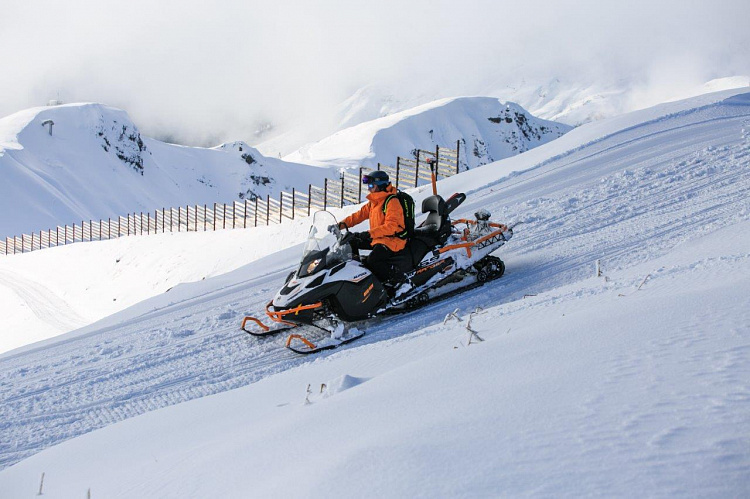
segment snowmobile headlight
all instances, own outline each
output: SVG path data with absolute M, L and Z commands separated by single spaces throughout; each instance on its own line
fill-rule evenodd
M 319 266 L 323 259 L 319 258 L 314 260 L 307 265 L 306 271 L 307 275 L 311 275 L 314 274 L 318 266 Z

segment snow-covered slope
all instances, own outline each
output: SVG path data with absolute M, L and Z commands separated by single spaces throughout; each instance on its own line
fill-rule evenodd
M 454 147 L 457 140 L 462 140 L 462 168 L 472 168 L 518 154 L 558 138 L 571 129 L 567 125 L 536 119 L 515 103 L 504 103 L 495 98 L 475 97 L 465 97 L 440 100 L 345 129 L 316 143 L 307 145 L 284 158 L 289 161 L 324 166 L 352 167 L 362 165 L 374 168 L 378 162 L 391 165 L 397 156 L 405 156 L 417 149 L 433 149 L 437 145 L 444 147 Z
M 63 106 L 35 108 L 0 119 L 0 171 L 3 179 L 0 185 L 0 236 L 9 236 L 92 219 L 97 220 L 140 211 L 146 212 L 166 207 L 236 201 L 254 195 L 263 196 L 293 187 L 306 188 L 309 182 L 319 184 L 327 174 L 336 175 L 327 170 L 265 157 L 245 143 L 236 142 L 209 149 L 178 146 L 143 137 L 124 111 L 97 104 L 72 104 Z M 51 136 L 49 130 L 49 119 L 53 123 Z
M 750 415 L 750 252 L 750 95 L 726 92 L 662 106 L 577 128 L 555 142 L 440 182 L 440 192 L 464 191 L 470 195 L 456 215 L 469 216 L 480 207 L 491 210 L 500 221 L 525 221 L 499 253 L 507 265 L 507 275 L 491 284 L 368 328 L 367 336 L 348 347 L 310 359 L 291 356 L 279 337 L 258 341 L 237 330 L 245 312 L 258 313 L 301 253 L 299 245 L 277 252 L 226 275 L 176 287 L 89 327 L 0 356 L 0 460 L 7 468 L 0 472 L 0 489 L 12 497 L 36 494 L 43 472 L 45 497 L 105 496 L 154 497 L 276 495 L 331 496 L 570 495 L 745 496 L 748 491 Z M 72 255 L 77 245 L 53 251 L 10 257 L 18 262 Z M 468 346 L 467 314 L 479 306 L 485 312 L 472 318 L 472 327 L 486 341 Z M 143 236 L 142 243 L 156 252 L 162 241 Z M 606 279 L 594 277 L 594 261 L 600 260 Z M 457 307 L 463 322 L 443 322 Z M 254 245 L 266 245 L 269 233 L 259 231 Z M 189 242 L 196 234 L 170 235 Z M 414 192 L 418 199 L 428 194 L 422 187 Z M 122 240 L 80 246 L 119 244 Z

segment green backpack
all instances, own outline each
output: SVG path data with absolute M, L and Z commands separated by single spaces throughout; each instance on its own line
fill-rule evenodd
M 414 236 L 415 216 L 415 203 L 412 197 L 408 194 L 398 189 L 397 194 L 392 194 L 387 197 L 383 205 L 383 213 L 386 214 L 388 204 L 392 198 L 396 197 L 401 204 L 404 215 L 405 230 L 395 235 L 402 239 L 408 239 Z

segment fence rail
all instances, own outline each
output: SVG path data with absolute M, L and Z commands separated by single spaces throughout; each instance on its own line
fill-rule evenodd
M 91 220 L 71 225 L 59 226 L 45 230 L 6 238 L 0 242 L 0 254 L 17 254 L 80 242 L 108 240 L 126 236 L 172 232 L 195 232 L 254 227 L 261 225 L 280 224 L 285 220 L 308 216 L 318 210 L 360 203 L 366 193 L 363 189 L 361 180 L 365 168 L 342 171 L 339 179 L 325 179 L 323 186 L 309 185 L 307 192 L 296 190 L 279 192 L 278 199 L 269 195 L 264 200 L 257 197 L 227 204 L 191 205 L 137 213 L 96 221 Z M 459 173 L 459 140 L 455 149 L 436 147 L 435 151 L 417 150 L 413 158 L 397 158 L 395 166 L 378 164 L 377 169 L 388 173 L 392 183 L 399 189 L 411 188 L 431 182 L 431 171 L 428 161 L 434 161 L 437 177 L 448 177 Z

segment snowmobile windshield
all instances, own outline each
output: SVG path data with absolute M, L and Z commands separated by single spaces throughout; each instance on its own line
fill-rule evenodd
M 341 243 L 343 235 L 338 228 L 338 223 L 333 215 L 326 211 L 317 211 L 314 216 L 313 221 L 303 253 L 301 261 L 300 276 L 311 275 L 322 269 L 350 259 L 352 254 L 351 245 Z

